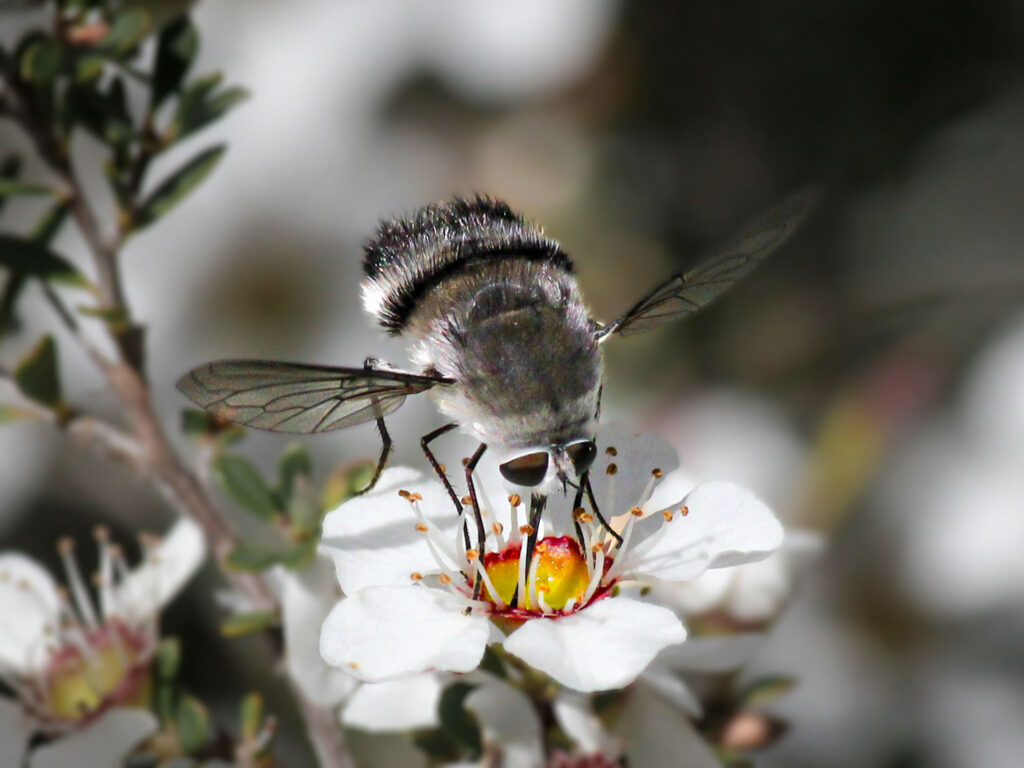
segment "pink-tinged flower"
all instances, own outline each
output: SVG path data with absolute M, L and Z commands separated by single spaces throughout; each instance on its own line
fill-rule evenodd
M 59 542 L 68 587 L 59 587 L 49 572 L 31 559 L 16 552 L 0 553 L 0 620 L 5 628 L 0 634 L 0 679 L 14 692 L 15 701 L 0 700 L 0 734 L 8 734 L 4 740 L 5 757 L 13 754 L 12 765 L 19 765 L 30 738 L 36 733 L 60 738 L 33 751 L 29 764 L 34 767 L 46 765 L 112 765 L 157 727 L 150 713 L 132 708 L 144 705 L 148 692 L 149 674 L 158 638 L 158 613 L 182 588 L 204 560 L 206 549 L 202 531 L 192 520 L 180 520 L 165 539 L 146 538 L 143 564 L 130 571 L 121 550 L 101 529 L 97 534 L 101 562 L 95 578 L 95 600 L 77 563 L 70 538 Z
M 467 547 L 461 520 L 440 482 L 403 467 L 386 471 L 374 492 L 349 501 L 326 516 L 322 546 L 333 558 L 345 597 L 328 615 L 321 634 L 320 651 L 326 661 L 365 681 L 380 681 L 430 669 L 466 672 L 476 668 L 488 642 L 502 642 L 504 649 L 568 687 L 584 692 L 620 688 L 632 682 L 662 649 L 685 641 L 687 631 L 672 610 L 628 596 L 621 586 L 696 579 L 708 569 L 733 566 L 762 559 L 781 546 L 783 529 L 767 507 L 745 490 L 726 482 L 703 483 L 684 496 L 671 484 L 658 484 L 663 472 L 651 462 L 650 437 L 609 445 L 602 465 L 594 469 L 598 505 L 607 519 L 624 512 L 619 540 L 609 534 L 592 510 L 569 510 L 562 496 L 552 496 L 541 520 L 533 559 L 524 557 L 531 534 L 528 505 L 518 494 L 508 494 L 495 467 L 482 465 L 475 479 L 488 534 L 483 546 Z

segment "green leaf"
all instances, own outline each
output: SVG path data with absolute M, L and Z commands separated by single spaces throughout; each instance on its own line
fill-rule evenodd
M 75 63 L 75 78 L 78 83 L 90 83 L 96 80 L 103 72 L 106 60 L 103 56 L 96 54 L 91 54 L 78 57 Z
M 325 510 L 331 510 L 353 497 L 360 491 L 367 486 L 376 468 L 376 462 L 370 461 L 360 461 L 355 463 L 342 466 L 335 470 L 328 478 L 324 486 L 321 496 L 321 508 Z
M 299 571 L 304 570 L 310 566 L 316 555 L 318 544 L 317 539 L 313 538 L 296 543 L 281 554 L 280 561 L 284 566 L 290 570 Z
M 56 344 L 51 336 L 46 335 L 37 344 L 17 365 L 14 371 L 14 379 L 20 390 L 25 396 L 47 408 L 56 409 L 62 405 L 62 394 L 59 380 Z
M 122 307 L 106 308 L 102 307 L 80 306 L 76 308 L 79 313 L 85 316 L 97 318 L 113 326 L 119 326 L 127 323 L 129 319 L 126 309 Z
M 445 688 L 441 695 L 438 707 L 438 711 L 441 727 L 445 734 L 464 747 L 469 750 L 473 759 L 478 757 L 482 750 L 480 729 L 476 719 L 466 710 L 464 703 L 467 696 L 471 693 L 475 686 L 464 683 L 456 683 Z
M 307 480 L 304 476 L 299 478 L 295 491 L 288 501 L 287 512 L 296 539 L 304 540 L 315 536 L 319 532 L 322 515 L 322 511 Z
M 269 521 L 282 510 L 273 492 L 264 480 L 258 469 L 245 458 L 237 454 L 222 452 L 213 461 L 213 476 L 223 490 L 245 508 L 264 520 Z
M 199 37 L 196 28 L 187 16 L 182 16 L 167 26 L 160 34 L 155 61 L 151 102 L 151 109 L 155 111 L 167 97 L 178 90 L 193 62 L 199 48 Z
M 240 732 L 243 741 L 253 741 L 261 730 L 263 722 L 263 700 L 259 693 L 252 692 L 244 697 L 240 709 Z
M 212 74 L 202 78 L 189 85 L 182 93 L 175 116 L 169 131 L 170 140 L 177 141 L 195 132 L 217 120 L 239 103 L 248 97 L 248 93 L 245 89 L 237 87 L 227 88 L 219 92 L 215 91 L 221 80 L 220 74 Z
M 105 51 L 120 57 L 135 48 L 149 33 L 153 28 L 151 15 L 141 8 L 130 8 L 117 15 L 112 24 L 108 33 L 102 41 L 100 48 Z
M 0 178 L 0 197 L 13 196 L 37 196 L 54 195 L 54 190 L 41 185 L 32 184 L 21 182 L 11 179 Z
M 51 282 L 74 287 L 88 287 L 89 283 L 72 265 L 40 243 L 19 238 L 15 236 L 0 234 L 0 266 L 16 273 L 25 274 Z
M 36 414 L 28 410 L 14 406 L 0 404 L 0 425 L 22 420 L 27 420 L 36 418 Z
M 312 473 L 312 459 L 307 449 L 302 444 L 292 444 L 287 446 L 281 457 L 279 464 L 279 481 L 278 492 L 283 499 L 290 499 L 293 494 L 296 482 L 299 477 L 309 478 Z
M 171 682 L 175 680 L 180 670 L 181 656 L 181 648 L 179 640 L 174 636 L 161 640 L 157 647 L 155 658 L 155 667 L 157 678 L 164 682 Z
M 771 676 L 757 679 L 745 686 L 739 695 L 739 699 L 746 707 L 754 707 L 763 705 L 772 701 L 792 689 L 796 682 L 793 678 L 781 676 Z
M 183 752 L 189 754 L 199 751 L 207 744 L 210 730 L 209 714 L 205 706 L 192 696 L 183 696 L 179 701 L 176 718 L 175 718 L 180 745 Z
M 141 206 L 135 221 L 137 228 L 148 226 L 173 208 L 209 176 L 219 162 L 226 149 L 225 145 L 219 145 L 203 151 L 175 172 L 154 191 Z
M 63 62 L 63 52 L 61 47 L 54 39 L 47 37 L 40 37 L 27 45 L 22 53 L 20 63 L 20 74 L 23 79 L 38 85 L 49 83 L 56 77 L 60 70 Z
M 256 572 L 264 570 L 280 562 L 284 554 L 279 550 L 263 546 L 243 544 L 238 546 L 229 553 L 225 559 L 225 564 L 229 569 L 246 572 Z
M 10 182 L 16 180 L 20 173 L 22 163 L 20 157 L 15 154 L 8 154 L 0 162 L 0 179 Z M 0 195 L 0 213 L 6 204 L 7 200 L 6 196 Z
M 252 612 L 248 613 L 235 614 L 221 622 L 220 631 L 223 636 L 230 638 L 234 638 L 264 630 L 277 624 L 278 618 L 273 612 Z

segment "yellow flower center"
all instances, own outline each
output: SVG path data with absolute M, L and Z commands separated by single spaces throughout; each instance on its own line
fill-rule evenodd
M 146 669 L 140 665 L 144 642 L 128 633 L 121 625 L 111 623 L 89 634 L 83 647 L 68 644 L 53 653 L 47 675 L 46 701 L 50 715 L 58 719 L 77 721 L 85 719 L 115 699 L 120 704 L 142 704 L 145 697 Z
M 587 563 L 575 539 L 567 536 L 544 538 L 537 542 L 534 555 L 535 565 L 535 591 L 550 609 L 562 610 L 572 598 L 579 604 L 586 592 L 591 576 Z M 484 559 L 484 567 L 501 601 L 506 605 L 533 612 L 540 612 L 540 607 L 532 603 L 529 573 L 523 568 L 525 576 L 523 595 L 517 592 L 520 582 L 522 546 L 518 544 L 499 552 L 488 553 Z M 483 595 L 491 603 L 497 602 L 486 588 Z

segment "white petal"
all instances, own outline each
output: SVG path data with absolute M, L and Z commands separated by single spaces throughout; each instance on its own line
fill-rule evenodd
M 139 709 L 114 709 L 101 716 L 97 721 L 73 733 L 34 751 L 29 762 L 29 768 L 81 768 L 86 765 L 92 768 L 120 768 L 123 764 L 123 759 L 141 742 L 157 730 L 158 724 L 154 716 L 147 711 Z
M 652 477 L 652 470 L 659 469 L 666 474 L 677 468 L 679 462 L 674 449 L 662 438 L 653 434 L 639 434 L 620 424 L 603 424 L 597 437 L 598 456 L 591 471 L 591 482 L 600 511 L 608 518 L 624 513 L 641 501 L 642 494 Z M 619 469 L 612 479 L 606 473 L 607 466 L 613 462 Z M 618 454 L 612 458 L 606 452 L 607 447 L 614 447 Z
M 642 681 L 658 694 L 661 698 L 681 712 L 693 717 L 700 717 L 703 713 L 703 706 L 698 698 L 686 683 L 671 669 L 656 659 L 642 674 L 638 682 Z
M 541 724 L 531 701 L 522 692 L 499 680 L 493 679 L 470 692 L 464 701 L 466 708 L 475 715 L 481 727 L 484 746 L 499 750 L 501 756 L 500 764 L 506 768 L 536 768 L 544 763 L 541 740 Z
M 764 643 L 764 633 L 751 632 L 728 635 L 717 635 L 691 638 L 684 644 L 668 648 L 660 653 L 657 660 L 658 664 L 680 672 L 721 673 L 734 671 L 748 664 L 755 654 Z
M 678 618 L 668 609 L 619 596 L 603 599 L 573 615 L 554 619 L 531 619 L 511 634 L 504 644 L 506 650 L 570 688 L 585 692 L 597 691 L 623 687 L 633 681 L 662 648 L 685 641 L 686 632 Z
M 625 554 L 624 573 L 670 581 L 682 581 L 696 578 L 708 568 L 732 566 L 763 559 L 780 547 L 783 540 L 783 528 L 770 510 L 751 493 L 728 482 L 715 481 L 699 484 L 683 501 L 689 510 L 686 516 L 677 513 L 670 522 L 664 523 L 657 533 Z
M 438 706 L 443 686 L 443 677 L 436 673 L 422 673 L 380 683 L 364 683 L 356 690 L 342 708 L 340 721 L 346 726 L 372 732 L 402 731 L 433 727 L 438 724 Z
M 289 675 L 309 701 L 321 707 L 329 707 L 339 703 L 359 684 L 354 678 L 326 664 L 319 652 L 321 627 L 327 615 L 340 599 L 333 567 L 329 559 L 321 555 L 305 570 L 298 572 L 281 568 L 276 570 L 281 600 L 285 646 L 285 667 Z
M 444 540 L 454 545 L 458 521 L 451 500 L 440 483 L 408 468 L 386 469 L 374 490 L 367 494 L 349 500 L 327 514 L 323 525 L 322 550 L 333 558 L 339 583 L 348 595 L 370 586 L 391 585 L 405 586 L 410 584 L 410 575 L 414 572 L 425 574 L 439 572 L 439 567 L 427 543 L 425 534 L 416 530 L 417 519 L 409 501 L 399 496 L 397 491 L 404 490 L 421 495 L 420 508 L 428 518 L 444 532 Z
M 666 768 L 666 756 L 671 756 L 671 764 L 693 768 L 721 768 L 721 764 L 687 718 L 677 710 L 668 706 L 651 690 L 644 686 L 635 686 L 630 690 L 624 712 L 615 727 L 624 740 L 626 754 L 630 768 Z
M 613 757 L 621 753 L 619 741 L 608 732 L 601 721 L 592 710 L 589 697 L 572 691 L 564 690 L 558 692 L 552 706 L 554 716 L 560 728 L 574 744 L 579 753 L 585 755 L 600 754 Z
M 365 681 L 377 682 L 432 669 L 466 672 L 478 666 L 489 636 L 489 622 L 485 616 L 475 614 L 465 615 L 466 601 L 444 591 L 423 586 L 398 587 L 386 586 L 368 588 L 344 599 L 331 611 L 323 625 L 319 651 L 326 661 Z
M 736 571 L 749 566 L 741 566 L 735 569 L 715 569 L 708 571 L 691 581 L 656 581 L 651 583 L 648 597 L 651 602 L 667 606 L 683 616 L 692 616 L 707 613 L 722 605 L 734 584 Z
M 33 723 L 26 715 L 22 707 L 18 702 L 0 697 L 0 755 L 3 759 L 3 765 L 22 766 L 28 742 L 33 734 Z
M 0 632 L 0 669 L 7 668 L 12 672 L 25 673 L 33 671 L 46 661 L 44 647 L 47 637 L 51 636 L 58 625 L 59 601 L 56 584 L 48 571 L 33 560 L 15 552 L 0 554 L 0 616 L 6 617 L 4 630 Z M 18 617 L 16 622 L 9 617 Z
M 139 620 L 155 615 L 177 595 L 201 566 L 206 556 L 206 539 L 201 527 L 193 519 L 183 517 L 179 519 L 140 566 L 132 571 L 116 590 L 116 605 L 126 616 Z
M 681 505 L 684 497 L 692 491 L 697 484 L 696 477 L 689 472 L 682 469 L 677 469 L 664 476 L 655 488 L 650 498 L 642 507 L 646 515 L 672 508 L 676 508 Z

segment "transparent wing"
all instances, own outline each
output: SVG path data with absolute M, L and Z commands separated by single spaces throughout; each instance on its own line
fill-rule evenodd
M 396 410 L 408 395 L 423 392 L 438 384 L 451 383 L 448 379 L 407 373 L 359 368 L 343 368 L 251 360 L 227 360 L 208 363 L 189 371 L 177 381 L 177 388 L 203 409 L 219 417 L 254 428 L 287 433 L 314 433 L 340 429 L 380 418 Z
M 643 298 L 619 318 L 595 331 L 596 338 L 600 341 L 615 333 L 626 335 L 642 332 L 693 313 L 707 305 L 752 270 L 796 230 L 820 194 L 817 188 L 807 188 L 762 215 L 744 231 L 744 235 L 689 272 L 675 275 Z

